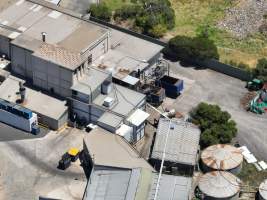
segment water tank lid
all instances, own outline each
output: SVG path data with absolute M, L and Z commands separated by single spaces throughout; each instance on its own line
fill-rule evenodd
M 228 198 L 233 196 L 237 194 L 240 190 L 240 185 L 241 181 L 234 175 L 228 172 L 222 171 L 214 171 L 204 174 L 200 179 L 199 184 L 199 188 L 206 196 L 218 198 Z
M 260 184 L 259 191 L 259 192 L 262 198 L 263 197 L 265 199 L 267 199 L 267 179 L 266 179 Z
M 201 155 L 201 159 L 204 164 L 209 167 L 216 170 L 218 169 L 221 170 L 228 170 L 233 169 L 239 166 L 243 161 L 243 156 L 241 150 L 240 150 L 233 146 L 224 144 L 219 144 L 208 147 L 204 150 Z

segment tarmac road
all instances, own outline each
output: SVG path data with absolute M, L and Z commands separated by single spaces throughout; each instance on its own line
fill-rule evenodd
M 10 126 L 6 124 L 0 122 L 0 142 L 3 141 L 21 140 L 26 139 L 31 139 L 44 137 L 49 131 L 48 129 L 40 128 L 40 132 L 38 135 L 34 135 L 32 134 L 18 129 Z

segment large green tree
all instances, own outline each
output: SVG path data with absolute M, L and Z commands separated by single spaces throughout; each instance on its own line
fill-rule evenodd
M 194 59 L 198 59 L 202 60 L 209 59 L 219 59 L 219 55 L 218 50 L 214 42 L 207 37 L 202 36 L 198 36 L 193 38 L 185 36 L 176 36 L 169 41 L 169 49 L 179 58 L 189 60 L 193 58 Z
M 263 58 L 259 60 L 258 61 L 257 65 L 253 72 L 255 77 L 265 82 L 267 82 L 267 59 L 265 58 Z
M 218 105 L 214 105 L 205 103 L 201 103 L 190 113 L 193 123 L 197 125 L 198 125 L 201 130 L 201 137 L 200 144 L 202 148 L 204 148 L 211 145 L 221 143 L 223 144 L 231 142 L 232 138 L 236 136 L 237 131 L 236 124 L 232 119 L 231 121 L 231 116 L 228 112 L 224 111 L 222 111 L 220 107 Z

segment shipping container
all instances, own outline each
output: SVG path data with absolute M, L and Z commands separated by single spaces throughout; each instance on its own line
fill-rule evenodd
M 180 95 L 184 88 L 184 84 L 183 80 L 179 79 L 169 76 L 165 75 L 159 80 L 157 84 L 161 87 L 165 89 L 165 94 L 169 97 L 175 98 L 176 97 Z

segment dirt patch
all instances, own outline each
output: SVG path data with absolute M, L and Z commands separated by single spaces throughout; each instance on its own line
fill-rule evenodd
M 248 110 L 250 102 L 256 97 L 257 93 L 258 92 L 251 91 L 253 92 L 249 92 L 246 94 L 245 95 L 241 100 L 240 102 L 242 106 L 245 110 Z

